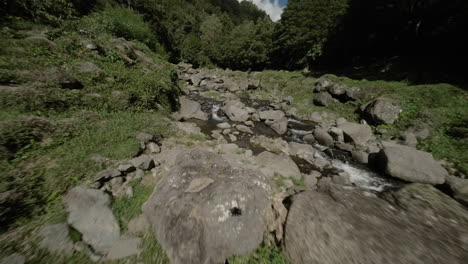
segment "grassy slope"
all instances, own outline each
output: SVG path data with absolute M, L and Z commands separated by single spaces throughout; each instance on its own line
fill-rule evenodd
M 33 263 L 89 263 L 89 259 L 80 253 L 68 259 L 60 259 L 36 248 L 31 233 L 44 223 L 64 222 L 66 216 L 60 196 L 70 188 L 93 178 L 96 172 L 121 160 L 133 157 L 138 152 L 139 144 L 135 136 L 138 132 L 147 132 L 161 138 L 172 134 L 166 114 L 176 107 L 173 100 L 179 93 L 175 68 L 143 44 L 135 40 L 133 44 L 150 62 L 138 58 L 136 65 L 130 65 L 113 45 L 111 40 L 120 36 L 99 26 L 106 14 L 94 14 L 80 20 L 67 23 L 63 28 L 48 28 L 17 19 L 2 29 L 2 41 L 0 45 L 0 83 L 9 87 L 19 87 L 19 92 L 12 92 L 7 89 L 0 89 L 0 143 L 15 141 L 21 146 L 15 150 L 13 159 L 0 161 L 0 192 L 11 191 L 22 195 L 21 201 L 14 205 L 13 212 L 6 216 L 1 214 L 2 228 L 0 235 L 0 258 L 12 252 L 24 252 Z M 150 194 L 152 187 L 135 186 L 136 195 L 131 199 L 114 200 L 112 206 L 120 222 L 124 223 L 131 217 L 140 213 L 141 204 Z M 144 238 L 144 251 L 135 261 L 168 263 L 153 236 Z M 45 137 L 38 139 L 30 136 L 36 132 L 25 129 L 24 116 L 38 116 L 52 127 Z M 80 90 L 62 89 L 55 80 L 57 69 L 79 80 L 85 87 Z M 98 73 L 78 73 L 77 62 L 93 62 L 103 70 Z M 54 44 L 27 40 L 28 35 L 40 35 L 40 31 L 47 31 L 47 36 Z M 80 42 L 90 39 L 101 48 L 100 53 L 86 49 Z M 95 162 L 90 159 L 95 153 L 107 158 L 107 162 Z M 128 26 L 133 21 L 119 21 Z M 125 18 L 131 20 L 137 15 L 130 15 Z

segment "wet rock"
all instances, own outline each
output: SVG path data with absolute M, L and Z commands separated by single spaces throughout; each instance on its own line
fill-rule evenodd
M 178 120 L 187 120 L 193 118 L 199 119 L 202 120 L 208 120 L 208 115 L 201 110 L 201 106 L 198 102 L 191 100 L 184 96 L 179 97 L 180 104 L 180 108 L 179 112 L 173 114 L 174 118 Z
M 232 100 L 227 102 L 226 102 L 223 108 L 223 110 L 226 114 L 230 120 L 237 122 L 244 122 L 248 120 L 250 116 L 249 112 L 246 109 L 245 105 L 241 102 L 237 100 Z
M 242 125 L 237 125 L 236 128 L 238 131 L 249 134 L 254 134 L 254 133 L 249 127 Z
M 139 249 L 140 239 L 136 238 L 121 238 L 121 239 L 115 242 L 110 249 L 106 257 L 109 260 L 116 260 L 135 255 L 139 254 L 141 250 Z
M 370 140 L 374 138 L 371 127 L 365 124 L 360 124 L 349 122 L 342 124 L 341 125 L 337 127 L 343 131 L 344 135 L 345 142 L 352 142 L 359 145 L 364 145 Z
M 141 156 L 134 158 L 130 160 L 130 163 L 137 168 L 148 171 L 155 167 L 155 163 L 154 160 L 150 157 L 146 155 L 141 155 Z
M 283 119 L 275 120 L 268 120 L 264 123 L 271 127 L 274 131 L 280 135 L 282 135 L 286 133 L 287 132 L 288 120 L 287 118 L 281 118 Z
M 352 152 L 354 150 L 354 146 L 348 143 L 340 142 L 335 142 L 335 147 L 341 150 L 348 152 Z
M 453 193 L 454 198 L 466 205 L 468 205 L 468 179 L 464 179 L 454 176 L 449 176 L 445 179 L 447 179 L 447 183 L 450 187 Z
M 335 140 L 339 142 L 344 142 L 344 137 L 343 130 L 340 130 L 342 129 L 336 127 L 332 127 L 329 132 L 329 133 L 334 139 Z
M 132 234 L 136 235 L 145 233 L 150 227 L 148 220 L 145 215 L 142 214 L 130 220 L 127 226 L 128 230 L 129 233 Z
M 322 92 L 320 93 L 314 97 L 313 101 L 315 105 L 322 106 L 326 106 L 332 103 L 339 102 L 331 96 L 328 92 Z
M 296 156 L 305 160 L 311 162 L 314 160 L 315 150 L 311 145 L 292 142 L 289 145 L 290 155 Z
M 285 116 L 284 112 L 279 110 L 269 110 L 267 111 L 263 111 L 259 112 L 259 116 L 262 121 L 267 120 L 279 120 L 284 118 Z
M 220 123 L 216 125 L 218 128 L 223 129 L 227 129 L 231 128 L 231 125 L 229 123 L 225 122 L 224 123 Z
M 256 158 L 256 162 L 259 167 L 261 172 L 269 178 L 271 178 L 278 174 L 286 178 L 293 178 L 298 180 L 301 178 L 301 174 L 299 168 L 289 156 L 274 154 L 266 151 L 259 154 Z
M 69 232 L 68 225 L 64 224 L 55 224 L 51 225 L 46 225 L 42 227 L 39 233 L 42 239 L 40 240 L 39 245 L 40 247 L 49 251 L 50 253 L 67 256 L 71 256 L 73 254 L 74 250 L 73 242 L 71 240 L 69 236 Z
M 333 175 L 332 178 L 332 182 L 335 184 L 346 186 L 352 185 L 352 183 L 350 179 L 350 175 L 347 173 L 345 172 L 341 172 L 337 175 Z
M 14 253 L 0 260 L 0 264 L 24 264 L 26 260 L 26 258 L 22 255 L 15 253 Z
M 361 151 L 352 151 L 351 154 L 354 161 L 364 164 L 368 164 L 369 158 L 369 154 L 365 152 Z
M 120 234 L 119 226 L 112 212 L 109 207 L 109 199 L 107 195 L 101 191 L 78 186 L 72 189 L 65 195 L 64 200 L 68 213 L 69 211 L 68 223 L 82 234 L 82 240 L 91 246 L 97 252 L 105 255 L 111 248 L 114 242 L 118 241 Z
M 334 141 L 332 137 L 325 129 L 320 128 L 316 128 L 313 133 L 314 136 L 318 143 L 322 145 L 327 147 L 331 147 L 334 145 Z
M 381 124 L 393 124 L 398 118 L 402 110 L 400 106 L 396 104 L 389 99 L 385 98 L 378 98 L 366 104 L 361 107 L 361 111 L 363 111 L 365 117 L 374 124 L 378 125 Z
M 382 263 L 413 263 L 417 264 L 458 263 L 464 263 L 468 255 L 468 228 L 468 214 L 464 208 L 437 190 L 427 185 L 409 185 L 396 192 L 389 193 L 389 202 L 385 201 L 370 193 L 354 188 L 345 188 L 331 184 L 328 188 L 321 188 L 319 192 L 304 192 L 293 197 L 285 228 L 285 251 L 292 263 L 301 264 L 325 263 L 329 264 L 354 263 L 369 264 Z
M 316 142 L 315 137 L 311 134 L 307 134 L 309 135 L 305 135 L 303 138 L 304 141 L 309 144 L 314 144 Z
M 390 176 L 411 182 L 434 184 L 441 184 L 445 182 L 445 179 L 448 174 L 446 170 L 436 161 L 435 161 L 431 153 L 420 151 L 411 147 L 383 142 L 384 147 L 377 156 L 377 164 Z
M 158 184 L 149 200 L 143 206 L 143 212 L 148 218 L 159 242 L 173 264 L 221 263 L 231 256 L 245 254 L 255 249 L 263 239 L 263 233 L 267 229 L 261 215 L 270 207 L 269 198 L 270 190 L 263 175 L 244 168 L 238 164 L 233 165 L 221 156 L 217 154 L 195 149 L 181 152 L 176 159 L 176 166 L 171 169 L 168 176 L 162 179 Z M 193 181 L 200 178 L 209 178 L 213 180 L 211 184 L 198 192 L 185 192 Z

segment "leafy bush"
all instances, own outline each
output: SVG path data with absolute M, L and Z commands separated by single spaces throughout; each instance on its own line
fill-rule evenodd
M 103 11 L 94 13 L 83 20 L 85 28 L 93 30 L 99 33 L 107 33 L 118 37 L 122 37 L 128 40 L 137 40 L 147 45 L 152 49 L 158 51 L 163 51 L 162 47 L 158 42 L 155 34 L 150 27 L 148 23 L 145 22 L 142 16 L 129 9 L 121 7 L 115 7 L 111 8 L 108 8 Z
M 71 1 L 67 0 L 7 0 L 2 3 L 5 9 L 7 14 L 12 15 L 16 15 L 28 17 L 33 19 L 34 21 L 57 25 L 62 21 L 69 18 L 73 17 L 75 13 L 74 7 Z

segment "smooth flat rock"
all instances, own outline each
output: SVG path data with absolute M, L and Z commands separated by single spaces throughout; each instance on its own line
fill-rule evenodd
M 260 171 L 264 174 L 269 178 L 271 178 L 278 174 L 286 178 L 300 179 L 301 175 L 300 171 L 298 167 L 290 157 L 286 155 L 279 155 L 275 154 L 266 151 L 259 154 L 256 158 L 257 165 L 260 167 Z
M 369 140 L 374 139 L 373 133 L 371 128 L 369 125 L 350 122 L 346 122 L 346 123 L 339 125 L 338 128 L 342 130 L 344 134 L 344 138 L 346 142 L 352 142 L 359 145 L 365 145 Z
M 468 213 L 462 206 L 430 185 L 412 184 L 404 187 L 398 191 L 388 193 L 388 201 L 357 188 L 339 186 L 332 184 L 318 192 L 303 192 L 293 197 L 285 228 L 285 252 L 293 264 L 340 264 L 347 263 L 376 264 L 397 263 L 430 264 L 448 263 L 459 264 L 465 263 L 468 256 Z
M 223 108 L 223 110 L 230 120 L 237 122 L 244 122 L 248 120 L 250 116 L 249 111 L 247 110 L 245 105 L 241 102 L 237 100 L 233 100 L 226 102 Z
M 448 173 L 433 157 L 431 153 L 420 151 L 412 147 L 405 146 L 396 144 L 383 142 L 384 147 L 377 155 L 377 162 L 382 169 L 390 176 L 411 182 L 426 183 L 435 185 L 444 183 Z
M 78 186 L 69 191 L 64 197 L 64 201 L 69 215 L 67 220 L 70 225 L 82 234 L 82 240 L 91 246 L 92 246 L 95 251 L 104 255 L 109 251 L 115 241 L 119 240 L 120 232 L 120 228 L 109 206 L 109 197 L 103 192 L 99 190 L 84 188 L 86 187 Z

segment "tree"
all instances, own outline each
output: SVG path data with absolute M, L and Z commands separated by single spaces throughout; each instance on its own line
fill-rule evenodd
M 305 66 L 310 63 L 322 54 L 323 48 L 329 36 L 334 30 L 338 24 L 339 20 L 346 11 L 347 7 L 347 0 L 291 0 L 285 9 L 280 22 L 277 26 L 275 32 L 275 50 L 273 54 L 273 59 L 277 67 L 296 68 Z

